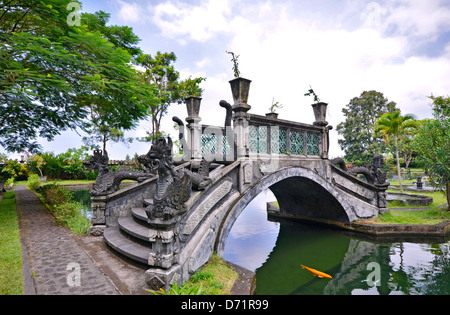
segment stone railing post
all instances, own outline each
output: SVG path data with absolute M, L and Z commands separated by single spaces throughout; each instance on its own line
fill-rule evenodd
M 202 160 L 201 143 L 201 134 L 202 132 L 200 123 L 201 119 L 199 116 L 200 106 L 201 102 L 201 98 L 197 97 L 190 97 L 186 99 L 186 104 L 188 113 L 188 117 L 186 118 L 187 126 L 189 130 L 189 147 L 191 155 L 191 159 L 196 160 Z
M 244 158 L 249 156 L 249 117 L 247 112 L 252 108 L 248 103 L 248 99 L 249 91 L 251 80 L 243 78 L 237 78 L 230 81 L 229 80 L 233 96 L 234 104 L 232 107 L 233 113 L 233 121 L 235 136 L 236 150 L 237 158 Z

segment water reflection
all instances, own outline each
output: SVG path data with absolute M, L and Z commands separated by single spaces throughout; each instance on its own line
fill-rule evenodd
M 74 197 L 74 200 L 82 204 L 83 208 L 84 214 L 88 219 L 91 219 L 92 215 L 91 202 L 89 190 L 85 189 L 82 189 L 78 190 L 73 190 L 71 191 Z
M 244 210 L 236 221 L 228 237 L 224 251 L 223 258 L 249 270 L 254 271 L 264 263 L 275 244 L 279 231 L 280 224 L 277 222 L 271 222 L 267 220 L 266 204 L 268 200 L 272 201 L 276 200 L 273 194 L 268 190 L 256 197 Z
M 445 295 L 450 294 L 450 243 L 434 244 L 423 244 L 403 242 L 393 243 L 378 243 L 358 238 L 352 235 L 319 227 L 290 222 L 281 222 L 280 231 L 275 247 L 268 258 L 256 272 L 256 294 L 323 294 L 328 295 L 369 294 L 438 294 Z M 323 279 L 315 277 L 310 273 L 300 268 L 300 263 L 332 275 L 334 279 Z
M 377 242 L 345 232 L 319 226 L 288 221 L 273 222 L 267 221 L 266 202 L 276 200 L 269 190 L 256 197 L 248 207 L 243 211 L 230 232 L 224 252 L 224 259 L 245 268 L 256 272 L 256 294 L 315 294 L 319 295 L 378 294 L 417 294 L 450 295 L 450 243 Z M 88 217 L 90 212 L 90 198 L 88 189 L 83 191 L 73 191 L 75 199 L 85 204 Z M 334 279 L 323 279 L 315 277 L 309 272 L 300 268 L 302 264 L 331 275 Z
M 249 208 L 245 209 L 231 231 L 225 249 L 224 258 L 247 269 L 256 270 L 256 294 L 316 294 L 320 295 L 379 294 L 423 294 L 446 295 L 450 294 L 450 242 L 441 243 L 387 242 L 377 242 L 346 232 L 314 225 L 288 221 L 267 222 L 265 202 L 274 200 L 269 192 L 257 197 Z M 334 279 L 322 279 L 301 268 L 302 264 L 331 275 Z

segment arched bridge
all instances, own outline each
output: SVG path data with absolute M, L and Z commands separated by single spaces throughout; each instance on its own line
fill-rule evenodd
M 148 172 L 140 172 L 121 169 L 114 172 L 108 169 L 106 152 L 96 151 L 86 166 L 99 169 L 99 176 L 91 191 L 93 215 L 91 233 L 102 234 L 107 244 L 120 253 L 148 266 L 145 276 L 150 288 L 167 288 L 176 281 L 180 284 L 207 262 L 215 250 L 221 256 L 229 233 L 234 223 L 246 206 L 262 191 L 269 189 L 276 195 L 279 206 L 276 216 L 327 221 L 344 225 L 361 218 L 368 218 L 376 216 L 387 208 L 385 175 L 380 171 L 382 160 L 375 158 L 371 169 L 347 170 L 342 160 L 328 160 L 329 132 L 331 128 L 325 120 L 326 104 L 313 104 L 316 120 L 312 125 L 278 119 L 273 113 L 263 116 L 247 113 L 251 107 L 247 102 L 250 80 L 240 78 L 230 81 L 232 87 L 234 106 L 222 100 L 219 105 L 226 109 L 225 127 L 201 125 L 199 114 L 201 98 L 186 99 L 188 110 L 187 131 L 180 119 L 173 117 L 180 127 L 180 141 L 183 147 L 183 155 L 177 159 L 172 156 L 172 139 L 159 139 L 139 161 Z M 121 190 L 117 189 L 122 179 L 137 179 L 137 184 Z M 358 179 L 357 172 L 365 175 L 367 180 Z

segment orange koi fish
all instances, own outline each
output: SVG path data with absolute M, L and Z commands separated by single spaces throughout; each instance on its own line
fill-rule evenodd
M 303 265 L 301 265 L 302 269 L 306 269 L 312 273 L 316 276 L 320 277 L 321 278 L 330 278 L 331 280 L 332 276 L 329 275 L 320 271 L 307 267 Z

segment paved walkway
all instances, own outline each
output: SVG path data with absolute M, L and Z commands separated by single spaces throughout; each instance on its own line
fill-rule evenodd
M 24 289 L 26 295 L 134 295 L 150 295 L 146 288 L 143 266 L 135 266 L 132 262 L 123 261 L 124 257 L 117 257 L 111 250 L 107 249 L 103 237 L 83 236 L 74 235 L 69 229 L 56 225 L 53 216 L 34 193 L 30 191 L 24 186 L 15 186 L 16 204 L 19 220 L 21 235 L 23 263 Z M 234 265 L 230 264 L 238 273 L 240 277 L 233 288 L 231 294 L 249 294 L 252 280 L 254 273 Z
M 21 232 L 23 258 L 24 288 L 25 294 L 50 295 L 87 295 L 100 294 L 109 295 L 120 294 L 109 278 L 103 272 L 76 240 L 68 229 L 56 225 L 53 217 L 48 210 L 39 200 L 36 195 L 23 186 L 15 186 L 16 204 L 19 216 L 19 221 Z M 26 260 L 29 260 L 29 268 Z

